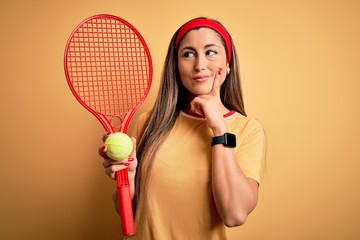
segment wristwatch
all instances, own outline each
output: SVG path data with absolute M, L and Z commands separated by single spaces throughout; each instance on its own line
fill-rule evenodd
M 232 148 L 236 147 L 236 136 L 234 134 L 228 133 L 223 134 L 225 135 L 217 136 L 213 137 L 211 142 L 211 146 L 213 146 L 217 144 L 222 144 L 226 147 Z

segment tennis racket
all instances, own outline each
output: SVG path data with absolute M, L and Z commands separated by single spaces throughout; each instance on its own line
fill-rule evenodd
M 130 23 L 114 15 L 101 14 L 87 18 L 76 27 L 71 34 L 66 45 L 64 57 L 64 68 L 68 84 L 76 99 L 100 121 L 109 135 L 118 131 L 126 133 L 130 122 L 135 112 L 149 93 L 153 70 L 150 52 L 145 41 L 138 31 Z M 116 178 L 123 235 L 130 235 L 135 233 L 134 220 L 128 175 L 128 169 L 116 172 Z

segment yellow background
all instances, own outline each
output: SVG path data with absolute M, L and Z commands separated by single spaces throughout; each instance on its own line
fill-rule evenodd
M 150 108 L 158 88 L 158 81 L 167 47 L 173 33 L 184 21 L 197 16 L 215 17 L 225 24 L 235 40 L 240 59 L 241 72 L 248 115 L 259 119 L 266 129 L 268 140 L 267 172 L 258 207 L 250 216 L 245 226 L 230 230 L 230 239 L 277 240 L 360 239 L 360 193 L 359 189 L 360 175 L 360 94 L 360 0 L 306 0 L 302 1 L 268 0 L 197 0 L 170 1 L 160 0 L 139 1 L 135 0 L 88 0 L 36 1 L 14 0 L 0 3 L 1 15 L 0 102 L 1 110 L 0 239 L 44 239 L 61 240 L 118 239 L 120 226 L 111 202 L 111 194 L 115 183 L 105 176 L 97 152 L 104 130 L 94 117 L 77 102 L 68 88 L 63 69 L 63 52 L 68 37 L 74 27 L 85 18 L 94 14 L 105 13 L 117 15 L 131 22 L 142 34 L 151 49 L 154 65 L 154 81 L 150 96 L 140 111 Z

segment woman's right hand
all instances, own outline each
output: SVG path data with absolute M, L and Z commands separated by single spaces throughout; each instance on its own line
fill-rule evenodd
M 116 178 L 116 172 L 126 168 L 128 168 L 128 172 L 129 178 L 130 183 L 135 181 L 134 180 L 136 171 L 137 164 L 138 164 L 136 156 L 136 138 L 132 137 L 131 138 L 133 145 L 133 150 L 129 157 L 125 158 L 124 160 L 118 161 L 110 159 L 106 154 L 106 147 L 105 143 L 102 147 L 100 147 L 98 151 L 99 155 L 103 158 L 103 166 L 105 170 L 105 173 L 111 178 L 115 180 Z M 103 142 L 106 142 L 105 141 L 108 136 L 106 133 L 103 137 Z

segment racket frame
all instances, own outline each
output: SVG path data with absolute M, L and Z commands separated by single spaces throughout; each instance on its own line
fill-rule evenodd
M 115 127 L 121 132 L 126 133 L 130 124 L 132 118 L 139 107 L 145 100 L 149 93 L 152 81 L 153 69 L 151 55 L 148 47 L 143 37 L 134 26 L 127 21 L 117 16 L 106 14 L 98 14 L 89 17 L 80 22 L 72 32 L 67 42 L 64 55 L 64 69 L 68 85 L 78 102 L 98 119 L 104 128 L 107 134 L 111 134 L 116 132 Z M 68 50 L 73 37 L 84 24 L 94 19 L 100 19 L 109 19 L 121 22 L 132 30 L 139 39 L 144 48 L 148 61 L 148 73 L 147 86 L 142 97 L 133 108 L 122 116 L 119 115 L 111 117 L 116 117 L 120 119 L 120 126 L 114 126 L 112 123 L 112 118 L 108 118 L 106 114 L 101 113 L 91 107 L 81 98 L 71 82 L 71 77 L 68 71 Z M 135 234 L 136 230 L 135 229 L 134 219 L 132 207 L 132 203 L 130 191 L 130 185 L 128 177 L 128 169 L 126 168 L 117 172 L 116 173 L 116 178 L 118 194 L 118 202 L 120 211 L 123 235 L 130 235 Z

